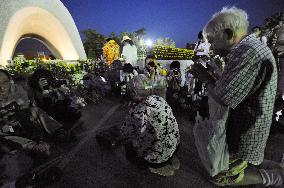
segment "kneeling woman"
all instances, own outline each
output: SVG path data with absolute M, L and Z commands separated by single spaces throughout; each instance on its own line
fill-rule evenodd
M 179 142 L 180 136 L 177 121 L 173 115 L 172 110 L 165 100 L 161 97 L 155 95 L 151 95 L 152 91 L 151 87 L 149 87 L 149 81 L 146 76 L 141 74 L 133 78 L 129 85 L 129 90 L 132 101 L 137 104 L 131 108 L 125 122 L 121 129 L 122 137 L 126 144 L 125 143 L 126 156 L 128 160 L 135 163 L 141 167 L 149 168 L 150 172 L 164 176 L 170 176 L 174 174 L 174 170 L 179 169 L 179 161 L 174 155 L 176 152 Z

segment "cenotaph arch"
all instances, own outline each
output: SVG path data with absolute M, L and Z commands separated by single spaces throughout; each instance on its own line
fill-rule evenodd
M 60 0 L 0 0 L 0 65 L 5 66 L 8 60 L 11 60 L 17 45 L 20 41 L 26 38 L 34 38 L 42 41 L 55 56 L 57 58 L 65 60 L 71 60 L 86 59 L 86 55 L 83 46 L 78 30 L 72 17 L 68 10 Z

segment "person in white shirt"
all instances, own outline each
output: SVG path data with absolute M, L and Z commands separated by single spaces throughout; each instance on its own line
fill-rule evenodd
M 252 28 L 253 35 L 254 33 L 255 35 L 263 44 L 267 45 L 267 37 L 265 35 L 264 36 L 262 31 L 261 28 L 262 27 L 256 26 Z
M 137 49 L 132 40 L 128 36 L 124 36 L 122 42 L 123 43 L 122 56 L 125 61 L 125 63 L 129 63 L 130 64 L 135 68 L 137 67 L 137 59 L 138 61 L 137 53 Z
M 194 50 L 196 58 L 199 59 L 201 58 L 202 59 L 205 57 L 209 57 L 210 43 L 208 43 L 208 42 L 203 35 L 202 31 L 201 30 L 198 34 L 198 37 L 199 41 L 197 42 L 195 47 Z

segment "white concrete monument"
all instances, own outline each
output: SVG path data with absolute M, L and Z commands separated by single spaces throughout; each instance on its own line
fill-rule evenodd
M 67 60 L 71 60 L 86 59 L 86 55 L 83 46 L 78 30 L 70 13 L 60 0 L 0 0 L 0 65 L 4 66 L 7 64 L 7 60 L 11 60 L 14 52 L 17 45 L 22 39 L 31 37 L 42 41 L 55 56 L 57 58 Z

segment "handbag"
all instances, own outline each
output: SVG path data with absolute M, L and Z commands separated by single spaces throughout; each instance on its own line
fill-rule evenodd
M 221 172 L 229 169 L 229 154 L 228 147 L 226 139 L 226 122 L 228 118 L 229 108 L 225 106 L 222 106 L 215 101 L 209 96 L 209 104 L 210 118 L 203 120 L 202 119 L 198 112 L 196 117 L 196 121 L 193 132 L 194 134 L 195 142 L 198 152 L 200 158 L 202 163 L 209 175 L 213 177 Z

